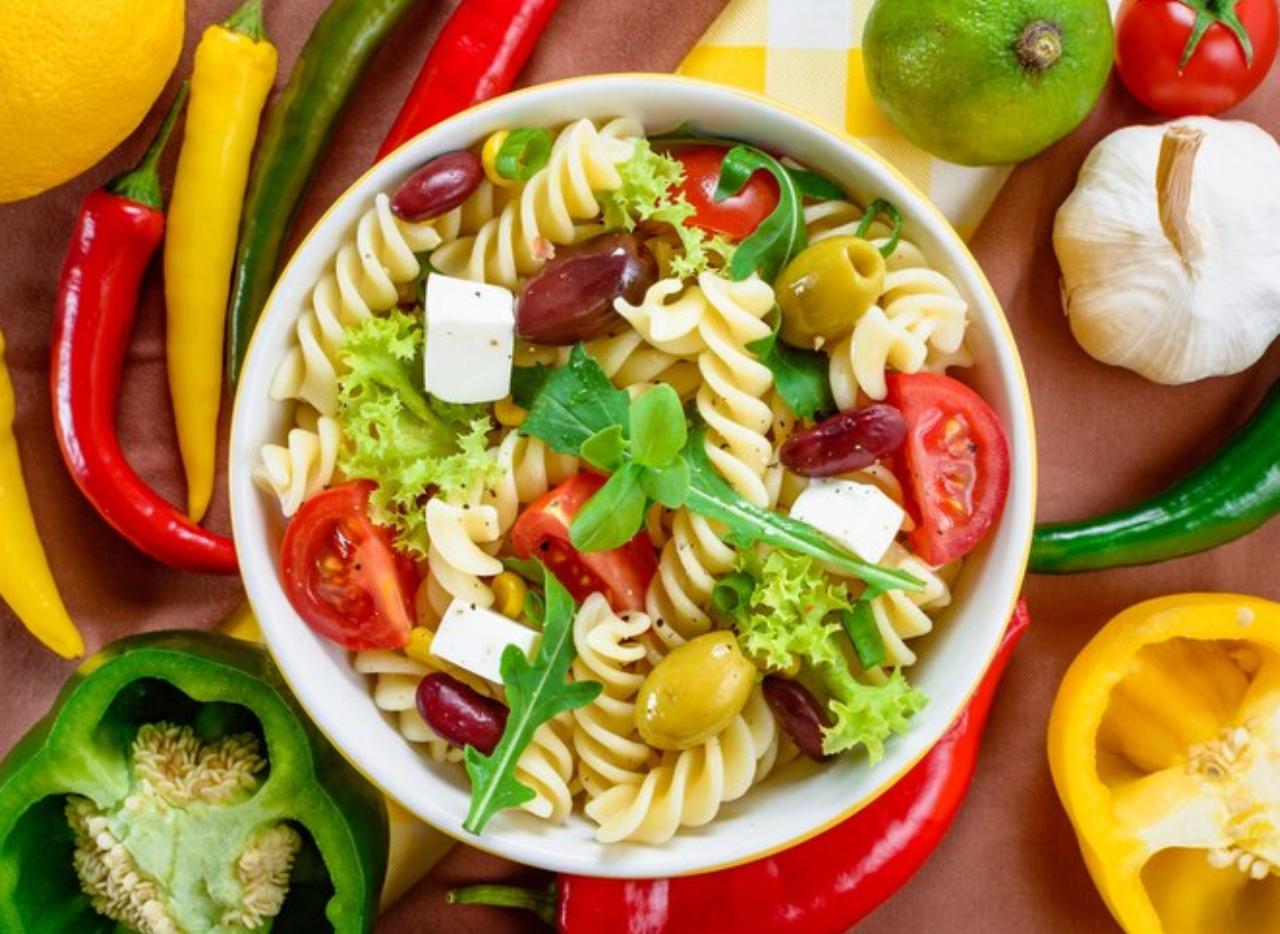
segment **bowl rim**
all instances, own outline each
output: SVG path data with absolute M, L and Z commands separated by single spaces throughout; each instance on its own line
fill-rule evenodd
M 1037 496 L 1037 448 L 1029 387 L 1016 342 L 1003 307 L 969 247 L 931 199 L 885 157 L 843 129 L 785 103 L 751 91 L 683 75 L 636 72 L 615 72 L 570 77 L 512 91 L 443 120 L 405 143 L 346 185 L 308 230 L 281 269 L 252 333 L 241 378 L 234 396 L 227 458 L 232 526 L 248 600 L 259 620 L 263 639 L 282 675 L 316 726 L 336 750 L 392 802 L 457 841 L 482 851 L 550 871 L 627 878 L 671 877 L 717 871 L 771 856 L 829 830 L 873 803 L 920 762 L 964 710 L 999 649 L 1000 638 L 994 638 L 944 721 L 931 729 L 918 722 L 896 742 L 912 739 L 913 749 L 891 773 L 880 779 L 872 790 L 818 825 L 791 831 L 786 837 L 696 866 L 663 865 L 666 845 L 643 845 L 656 857 L 638 867 L 632 860 L 600 863 L 523 842 L 528 833 L 489 830 L 473 836 L 406 802 L 336 740 L 330 724 L 317 715 L 312 691 L 289 663 L 272 624 L 256 607 L 263 600 L 254 576 L 245 572 L 245 508 L 238 492 L 255 495 L 249 462 L 236 467 L 249 401 L 249 368 L 266 320 L 293 268 L 321 237 L 332 239 L 331 216 L 367 187 L 371 194 L 387 189 L 370 187 L 370 179 L 381 174 L 405 175 L 422 161 L 407 162 L 409 153 L 461 122 L 483 122 L 483 115 L 508 109 L 523 111 L 543 98 L 587 88 L 620 86 L 639 96 L 662 95 L 692 87 L 703 93 L 741 99 L 747 106 L 778 112 L 826 136 L 889 175 L 912 198 L 912 212 L 930 217 L 930 239 L 945 241 L 968 275 L 966 285 L 977 289 L 970 297 L 989 306 L 993 343 L 1004 348 L 1013 373 L 1007 403 L 1017 418 L 1023 443 L 1015 450 L 1009 424 L 1011 464 L 1026 463 L 1025 477 L 1015 474 L 1010 487 L 1011 501 L 1015 482 L 1024 483 L 1025 516 L 1009 526 L 1018 541 L 1015 580 L 1000 619 L 1011 617 L 1022 589 L 1030 551 Z M 391 174 L 388 166 L 405 161 L 409 168 Z M 996 529 L 1010 521 L 1010 502 Z M 267 575 L 278 584 L 278 574 Z

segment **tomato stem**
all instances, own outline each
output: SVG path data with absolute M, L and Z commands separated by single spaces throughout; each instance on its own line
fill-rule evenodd
M 1062 53 L 1062 37 L 1060 28 L 1055 24 L 1045 20 L 1037 20 L 1026 27 L 1018 39 L 1016 50 L 1019 60 L 1025 69 L 1031 72 L 1038 73 L 1046 71 L 1058 61 Z
M 1179 0 L 1196 13 L 1196 18 L 1179 64 L 1179 74 L 1185 68 L 1208 30 L 1215 24 L 1219 23 L 1231 31 L 1239 43 L 1245 58 L 1246 66 L 1251 68 L 1254 56 L 1251 38 L 1235 10 L 1239 0 Z

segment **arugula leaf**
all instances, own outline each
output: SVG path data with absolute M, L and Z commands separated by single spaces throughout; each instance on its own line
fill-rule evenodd
M 677 456 L 687 441 L 687 427 L 679 396 L 670 385 L 660 384 L 642 393 L 631 405 L 630 420 L 631 458 L 643 467 L 660 468 L 670 464 Z
M 512 401 L 523 409 L 528 410 L 552 371 L 552 368 L 539 364 L 529 367 L 512 367 L 511 392 Z
M 624 435 L 622 426 L 615 424 L 596 433 L 581 444 L 579 451 L 580 456 L 594 466 L 604 471 L 611 472 L 616 470 L 625 462 L 628 445 Z
M 472 787 L 471 807 L 462 827 L 478 835 L 493 816 L 503 809 L 518 806 L 534 797 L 534 792 L 515 777 L 518 760 L 531 741 L 538 727 L 563 713 L 589 704 L 599 695 L 603 685 L 590 681 L 568 683 L 566 679 L 575 654 L 572 625 L 576 607 L 570 595 L 552 574 L 545 574 L 545 617 L 542 635 L 535 658 L 531 663 L 517 646 L 508 646 L 503 654 L 500 668 L 509 706 L 508 720 L 502 738 L 491 754 L 485 755 L 470 745 L 465 749 L 465 765 Z
M 779 162 L 762 151 L 746 145 L 737 145 L 726 154 L 721 165 L 721 173 L 713 199 L 720 201 L 737 194 L 756 171 L 762 169 L 774 176 L 779 186 L 779 202 L 774 211 L 759 224 L 754 232 L 739 244 L 729 264 L 730 275 L 735 280 L 745 279 L 755 272 L 767 282 L 772 282 L 790 258 L 806 247 L 806 233 L 801 192 L 795 180 Z
M 781 514 L 756 506 L 738 494 L 715 470 L 705 452 L 705 427 L 692 432 L 684 457 L 690 468 L 690 485 L 686 502 L 687 509 L 706 518 L 723 522 L 741 542 L 762 542 L 814 558 L 855 576 L 882 590 L 897 589 L 919 592 L 924 584 L 909 573 L 864 562 L 828 539 L 811 526 Z
M 896 249 L 900 239 L 902 224 L 902 218 L 896 206 L 884 199 L 877 199 L 868 206 L 867 210 L 855 231 L 854 235 L 864 239 L 880 213 L 888 216 L 892 224 L 891 234 L 887 242 L 878 249 L 884 258 L 889 258 Z
M 624 432 L 629 424 L 630 399 L 626 392 L 615 388 L 598 363 L 588 355 L 581 343 L 573 348 L 567 365 L 552 370 L 529 409 L 529 414 L 518 430 L 520 434 L 539 437 L 557 452 L 578 455 L 582 444 L 596 434 L 615 425 L 623 426 Z
M 846 198 L 845 192 L 838 184 L 822 175 L 811 170 L 798 168 L 792 165 L 784 165 L 785 169 L 795 182 L 800 192 L 804 198 L 819 201 L 842 200 Z
M 773 374 L 775 386 L 790 410 L 798 417 L 813 419 L 821 412 L 832 412 L 837 408 L 830 387 L 829 375 L 830 359 L 825 353 L 792 347 L 779 340 L 781 310 L 775 305 L 772 315 L 772 330 L 770 334 L 746 345 Z
M 570 542 L 580 553 L 606 551 L 623 545 L 636 535 L 643 523 L 647 505 L 646 496 L 641 484 L 641 476 L 646 470 L 633 462 L 627 462 L 614 472 L 606 482 L 576 513 L 570 525 Z

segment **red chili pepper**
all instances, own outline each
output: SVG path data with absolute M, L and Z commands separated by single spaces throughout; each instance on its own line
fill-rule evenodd
M 658 880 L 629 880 L 563 875 L 545 891 L 482 884 L 451 893 L 450 901 L 528 908 L 564 934 L 679 934 L 721 930 L 742 933 L 842 934 L 895 893 L 923 864 L 945 834 L 966 795 L 974 770 L 980 741 L 994 693 L 1013 649 L 1030 624 L 1024 601 L 1019 601 L 994 660 L 968 704 L 944 736 L 907 774 L 872 803 L 842 823 L 797 846 L 744 865 L 700 875 Z
M 438 35 L 401 110 L 377 154 L 378 161 L 405 142 L 444 119 L 509 90 L 561 0 L 462 0 Z
M 54 425 L 65 462 L 79 488 L 106 521 L 144 553 L 178 570 L 232 574 L 238 571 L 232 539 L 201 528 L 157 494 L 129 467 L 114 429 L 121 373 L 135 316 L 142 277 L 164 234 L 165 219 L 157 164 L 186 96 L 185 85 L 159 134 L 135 169 L 89 195 L 83 203 L 62 272 L 55 312 L 51 372 Z

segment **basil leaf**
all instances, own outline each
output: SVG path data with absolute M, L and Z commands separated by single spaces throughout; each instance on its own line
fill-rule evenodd
M 621 546 L 634 537 L 643 523 L 646 506 L 646 498 L 640 484 L 640 473 L 644 469 L 633 463 L 627 463 L 614 473 L 606 482 L 577 512 L 570 525 L 570 542 L 580 553 L 605 551 Z
M 879 251 L 884 258 L 889 258 L 896 249 L 900 239 L 902 224 L 902 218 L 896 206 L 884 199 L 877 199 L 868 206 L 867 210 L 855 231 L 854 235 L 864 239 L 877 218 L 881 213 L 887 215 L 892 223 L 891 235 L 884 245 L 880 246 Z
M 507 646 L 502 656 L 500 668 L 509 708 L 507 723 L 498 745 L 488 756 L 469 745 L 465 751 L 465 765 L 472 787 L 471 806 L 462 827 L 478 835 L 499 810 L 518 806 L 533 798 L 535 793 L 516 778 L 516 765 L 538 727 L 565 712 L 587 705 L 599 695 L 602 686 L 594 681 L 567 682 L 567 676 L 576 652 L 572 635 L 575 604 L 563 586 L 550 574 L 546 574 L 546 609 L 543 631 L 535 658 L 530 662 L 516 645 Z
M 811 526 L 789 517 L 754 505 L 740 495 L 716 473 L 705 451 L 705 428 L 700 428 L 691 434 L 685 457 L 690 469 L 690 486 L 685 505 L 692 512 L 725 524 L 738 542 L 762 542 L 812 557 L 853 575 L 882 590 L 898 589 L 912 591 L 922 591 L 924 584 L 910 574 L 863 561 L 828 539 Z
M 830 361 L 825 353 L 791 347 L 778 339 L 781 317 L 780 309 L 775 306 L 771 323 L 773 329 L 769 335 L 746 345 L 771 372 L 779 394 L 792 412 L 800 418 L 816 418 L 819 413 L 832 412 L 837 408 L 830 387 L 829 375 Z
M 755 272 L 767 282 L 772 282 L 789 259 L 805 247 L 806 237 L 801 194 L 796 183 L 783 166 L 770 156 L 752 147 L 739 144 L 724 156 L 719 180 L 713 199 L 719 201 L 738 193 L 756 170 L 763 169 L 773 175 L 779 185 L 779 202 L 774 211 L 761 222 L 753 233 L 739 244 L 730 263 L 730 275 L 735 280 L 745 279 Z
M 511 386 L 510 394 L 514 403 L 526 410 L 530 409 L 552 371 L 549 367 L 539 364 L 530 367 L 512 367 Z
M 629 426 L 630 399 L 626 392 L 615 388 L 597 362 L 578 344 L 573 348 L 567 365 L 553 369 L 529 409 L 529 414 L 518 430 L 521 434 L 539 437 L 557 452 L 577 455 L 583 443 L 596 434 L 614 425 Z
M 660 468 L 670 464 L 677 456 L 686 443 L 688 435 L 683 409 L 678 395 L 670 385 L 660 384 L 646 391 L 631 403 L 630 422 L 631 454 L 634 461 L 645 467 Z
M 657 468 L 646 468 L 641 475 L 641 485 L 644 492 L 649 498 L 670 509 L 676 509 L 683 505 L 687 496 L 690 480 L 688 465 L 682 458 L 677 458 L 665 467 Z
M 624 437 L 622 425 L 613 425 L 600 431 L 582 443 L 580 450 L 580 456 L 591 464 L 606 472 L 616 471 L 624 462 L 628 444 Z

